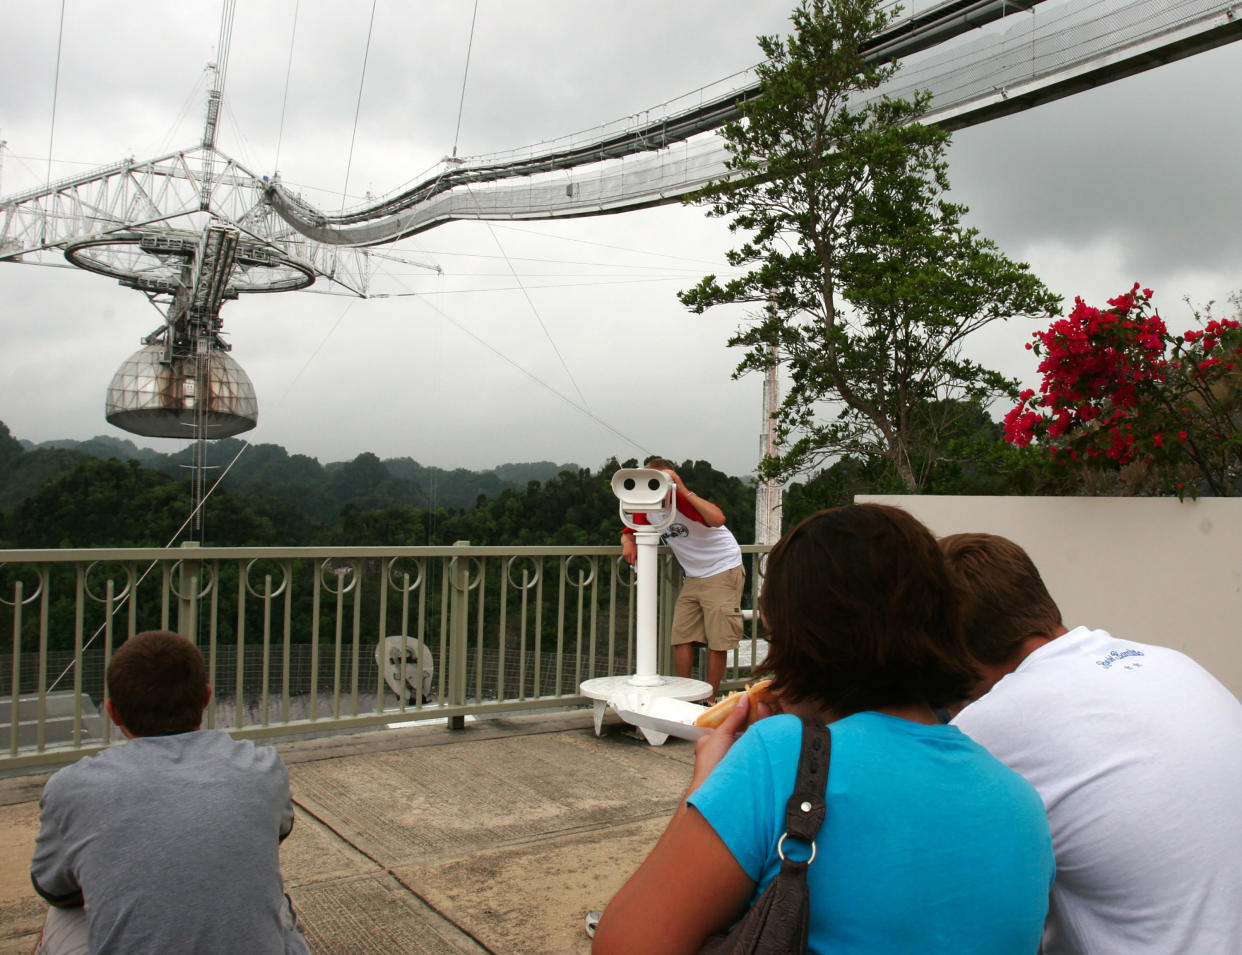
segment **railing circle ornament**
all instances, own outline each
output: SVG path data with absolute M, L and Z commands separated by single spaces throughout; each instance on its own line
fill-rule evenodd
M 477 589 L 482 579 L 482 563 L 479 558 L 467 556 L 470 565 L 466 569 L 466 583 L 463 589 L 467 591 Z M 453 573 L 460 557 L 455 556 L 450 559 L 447 570 L 449 574 L 450 581 L 454 580 Z M 475 575 L 471 579 L 470 574 L 473 568 Z
M 106 593 L 102 595 L 96 594 L 91 586 L 92 573 L 98 568 L 106 568 L 109 564 L 115 562 L 97 561 L 88 565 L 83 576 L 85 594 L 98 603 L 104 603 L 107 598 Z M 123 599 L 129 595 L 134 584 L 135 576 L 134 567 L 127 565 L 120 565 L 122 573 L 125 578 L 125 586 L 111 596 L 114 601 Z M 105 581 L 116 579 L 110 575 L 105 575 Z
M 355 562 L 339 562 L 330 557 L 324 559 L 320 565 L 320 575 L 326 591 L 335 595 L 342 595 L 353 590 L 357 583 L 359 574 Z M 330 581 L 333 576 L 336 580 L 336 587 L 331 586 Z
M 622 557 L 616 558 L 618 566 L 617 573 L 617 579 L 620 584 L 629 587 L 635 586 L 637 581 L 637 574 L 636 567 L 632 565 Z M 628 571 L 628 575 L 623 576 L 625 571 Z
M 215 569 L 211 564 L 199 563 L 198 568 L 202 574 L 199 578 L 201 589 L 195 594 L 185 594 L 178 589 L 179 571 L 185 561 L 178 560 L 169 567 L 169 590 L 176 598 L 187 600 L 198 600 L 209 594 L 215 585 L 216 575 Z
M 245 587 L 248 593 L 259 599 L 276 597 L 283 593 L 288 586 L 289 578 L 289 569 L 285 563 L 277 561 L 273 562 L 269 558 L 253 558 L 245 565 L 244 574 Z M 257 592 L 251 583 L 251 575 L 255 565 L 263 561 L 272 562 L 280 574 L 280 582 L 276 589 L 268 593 Z M 264 579 L 272 575 L 265 572 Z
M 581 555 L 571 555 L 564 562 L 562 572 L 567 583 L 571 586 L 578 588 L 585 588 L 589 586 L 595 581 L 598 569 L 598 558 Z M 590 571 L 584 580 L 579 581 L 569 572 L 571 567 L 576 560 L 585 560 Z
M 26 593 L 24 587 L 20 603 L 25 606 L 40 597 L 46 584 L 48 573 L 48 568 L 30 565 L 15 565 L 0 563 L 0 569 L 7 567 L 16 568 L 19 574 L 22 568 L 31 570 L 35 575 L 37 582 L 32 592 Z M 0 591 L 0 604 L 12 607 L 16 605 L 17 600 L 14 586 L 12 591 L 14 595 L 11 599 L 6 599 L 4 591 Z
M 541 579 L 543 571 L 541 562 L 533 557 L 525 555 L 514 555 L 507 560 L 506 571 L 510 584 L 520 590 L 530 589 L 537 585 Z M 533 572 L 525 584 L 514 579 L 514 573 L 518 566 L 520 561 L 529 561 L 533 568 Z
M 401 556 L 396 556 L 389 561 L 387 569 L 389 584 L 393 589 L 401 593 L 410 593 L 417 590 L 422 586 L 426 570 L 426 562 L 424 558 L 412 558 Z M 404 562 L 412 563 L 416 572 L 412 577 L 404 567 Z M 408 586 L 405 580 L 409 577 Z

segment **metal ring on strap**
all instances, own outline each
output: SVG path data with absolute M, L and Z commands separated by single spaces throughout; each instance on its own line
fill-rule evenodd
M 783 844 L 790 833 L 784 832 L 778 841 L 777 849 L 778 855 L 782 862 L 787 861 L 783 851 Z M 804 863 L 809 866 L 814 860 L 816 856 L 816 844 L 813 839 L 810 844 L 811 846 L 811 854 L 808 860 Z

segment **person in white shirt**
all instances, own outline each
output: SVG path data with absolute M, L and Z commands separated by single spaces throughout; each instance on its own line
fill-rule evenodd
M 719 506 L 690 491 L 667 459 L 656 457 L 647 460 L 643 466 L 664 471 L 675 482 L 677 516 L 661 535 L 661 542 L 670 546 L 687 577 L 675 606 L 671 638 L 674 668 L 678 676 L 690 677 L 695 644 L 705 644 L 709 651 L 706 676 L 714 698 L 725 671 L 728 651 L 737 647 L 743 632 L 741 601 L 745 580 L 742 554 L 737 541 L 725 525 L 725 515 Z M 626 527 L 621 538 L 623 557 L 633 566 L 638 554 L 633 530 Z M 660 523 L 666 514 L 657 513 L 651 515 L 635 514 L 635 524 Z
M 940 541 L 963 599 L 965 637 L 983 675 L 976 700 L 960 711 L 952 722 L 1036 787 L 1048 813 L 1057 868 L 1042 949 L 1045 954 L 1110 953 L 1129 955 L 1242 955 L 1242 704 L 1219 682 L 1187 656 L 1171 649 L 1116 638 L 1101 630 L 1066 627 L 1035 566 L 1023 549 L 1009 539 L 985 534 L 957 534 Z

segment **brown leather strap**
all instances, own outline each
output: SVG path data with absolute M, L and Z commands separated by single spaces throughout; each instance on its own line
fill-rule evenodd
M 799 760 L 793 793 L 786 807 L 786 833 L 807 843 L 812 842 L 822 823 L 826 813 L 826 787 L 831 751 L 831 736 L 828 728 L 820 723 L 804 719 Z

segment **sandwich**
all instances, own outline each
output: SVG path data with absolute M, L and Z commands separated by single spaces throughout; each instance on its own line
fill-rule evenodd
M 742 690 L 733 692 L 707 709 L 696 718 L 693 725 L 712 728 L 719 726 L 739 703 L 744 695 L 749 698 L 750 707 L 747 717 L 747 725 L 753 724 L 759 717 L 759 703 L 763 702 L 774 708 L 776 707 L 776 696 L 770 689 L 771 679 L 765 679 L 749 685 Z

